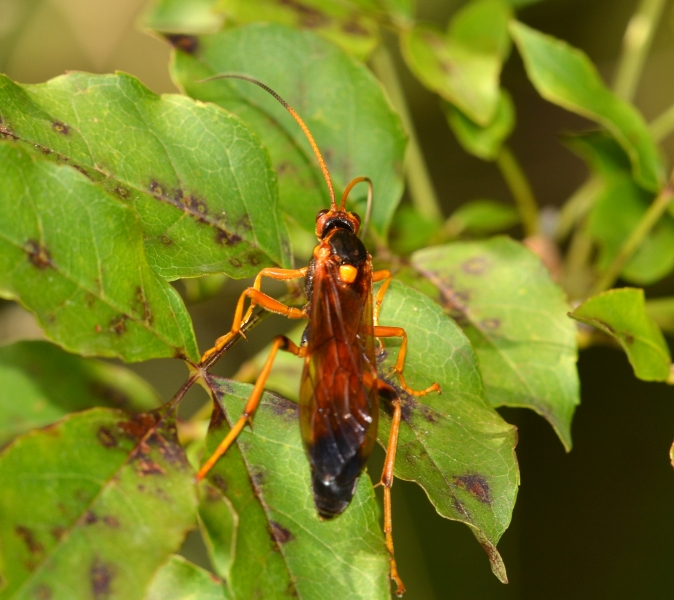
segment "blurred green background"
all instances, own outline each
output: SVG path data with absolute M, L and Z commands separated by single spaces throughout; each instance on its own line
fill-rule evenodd
M 417 486 L 397 481 L 393 492 L 396 553 L 402 576 L 408 588 L 407 600 L 456 598 L 535 599 L 674 599 L 674 473 L 667 454 L 674 438 L 674 389 L 636 380 L 623 353 L 609 348 L 594 348 L 581 353 L 582 402 L 573 424 L 574 450 L 567 455 L 548 424 L 533 413 L 521 410 L 500 410 L 506 420 L 519 426 L 518 456 L 523 480 L 512 524 L 499 545 L 511 582 L 504 587 L 492 576 L 484 553 L 465 526 L 440 519 Z M 156 93 L 176 92 L 167 72 L 169 45 L 142 32 L 138 25 L 146 0 L 0 0 L 0 70 L 21 83 L 41 82 L 71 69 L 102 73 L 120 70 L 134 74 Z M 519 56 L 512 54 L 502 78 L 515 99 L 519 123 L 511 142 L 542 205 L 558 206 L 584 181 L 586 167 L 557 140 L 561 131 L 583 129 L 587 122 L 540 99 L 525 77 Z M 399 70 L 433 180 L 447 214 L 468 200 L 486 197 L 510 202 L 509 193 L 496 167 L 464 153 L 453 138 L 435 96 L 420 86 L 399 60 Z M 634 0 L 546 0 L 521 9 L 521 20 L 585 50 L 610 83 L 626 25 L 638 3 Z M 635 103 L 649 121 L 674 102 L 674 2 L 669 2 L 644 71 Z M 190 306 L 202 349 L 230 326 L 234 302 L 244 284 L 230 281 L 218 297 Z M 241 361 L 254 355 L 273 335 L 290 328 L 286 321 L 273 317 L 254 332 L 249 343 L 236 346 L 218 372 L 232 376 Z M 150 380 L 165 400 L 170 398 L 185 378 L 186 370 L 171 361 L 152 361 L 132 367 Z M 13 304 L 0 304 L 0 343 L 41 335 L 31 318 Z M 462 1 L 418 0 L 417 16 L 443 26 Z M 669 279 L 646 291 L 650 297 L 674 293 L 674 281 Z M 197 536 L 190 537 L 184 551 L 197 561 L 201 548 Z M 674 137 L 664 143 L 670 166 L 674 160 Z M 189 410 L 205 400 L 198 390 L 193 390 Z M 372 470 L 383 455 L 374 456 Z M 393 38 L 389 40 L 392 51 L 397 54 Z

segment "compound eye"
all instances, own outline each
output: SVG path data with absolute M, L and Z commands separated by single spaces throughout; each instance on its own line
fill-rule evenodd
M 323 209 L 318 212 L 316 219 L 318 219 L 320 218 L 329 212 L 329 209 Z

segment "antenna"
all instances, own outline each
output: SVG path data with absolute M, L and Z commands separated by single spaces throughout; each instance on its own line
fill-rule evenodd
M 213 76 L 202 80 L 199 83 L 225 78 L 238 79 L 250 82 L 258 86 L 266 91 L 276 99 L 291 115 L 296 121 L 306 136 L 317 159 L 329 190 L 331 205 L 331 210 L 336 210 L 335 194 L 329 173 L 326 164 L 310 131 L 304 122 L 294 109 L 278 94 L 268 86 L 256 79 L 247 75 L 235 73 L 228 73 Z

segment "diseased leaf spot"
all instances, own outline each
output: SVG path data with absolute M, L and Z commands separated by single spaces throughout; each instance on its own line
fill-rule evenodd
M 53 526 L 55 527 L 51 528 L 50 532 L 53 538 L 57 541 L 59 541 L 65 533 L 66 531 L 65 527 L 59 526 Z
M 52 129 L 58 133 L 62 135 L 69 135 L 70 131 L 69 126 L 59 121 L 54 121 L 52 124 Z
M 466 273 L 472 275 L 481 275 L 485 274 L 488 270 L 490 265 L 486 257 L 482 256 L 477 256 L 471 258 L 464 262 L 462 266 L 462 270 Z
M 315 28 L 328 25 L 330 20 L 325 14 L 314 8 L 301 3 L 296 0 L 279 0 L 279 4 L 287 7 L 295 11 L 298 14 L 300 26 L 308 28 Z
M 241 242 L 242 238 L 238 235 L 227 231 L 223 229 L 216 229 L 215 240 L 219 245 L 229 246 L 233 246 Z
M 173 245 L 174 242 L 172 238 L 165 234 L 163 234 L 158 237 L 159 242 L 163 245 L 167 247 Z
M 49 267 L 54 267 L 51 255 L 45 245 L 40 241 L 30 239 L 24 244 L 23 248 L 27 255 L 29 261 L 36 267 L 41 270 L 43 270 Z
M 88 510 L 85 514 L 83 518 L 83 522 L 88 525 L 94 524 L 98 522 L 98 518 L 96 514 L 91 510 Z
M 279 396 L 274 396 L 272 401 L 263 405 L 264 407 L 268 407 L 274 414 L 289 421 L 293 421 L 297 419 L 299 408 L 298 404 L 297 404 Z
M 97 438 L 103 446 L 108 448 L 117 447 L 118 443 L 116 439 L 110 431 L 110 430 L 104 427 L 100 427 L 97 432 L 96 436 Z
M 152 475 L 164 475 L 166 472 L 158 463 L 148 458 L 140 456 L 136 461 L 137 467 L 137 471 L 138 475 L 142 477 Z
M 44 547 L 36 538 L 32 530 L 24 526 L 18 525 L 15 529 L 16 534 L 23 540 L 27 547 L 29 552 L 34 555 L 41 555 L 44 551 Z
M 251 473 L 250 478 L 253 485 L 256 489 L 256 491 L 259 491 L 259 488 L 264 484 L 265 480 L 265 476 L 264 472 L 260 470 L 256 470 Z
M 471 493 L 474 497 L 484 504 L 491 504 L 489 484 L 485 478 L 477 474 L 468 474 L 466 475 L 458 476 L 454 478 L 455 483 L 460 487 Z
M 113 565 L 103 562 L 97 558 L 93 563 L 90 572 L 91 589 L 96 600 L 105 600 L 110 597 L 111 591 L 111 584 L 115 574 Z
M 14 134 L 14 133 L 10 126 L 6 123 L 2 117 L 0 117 L 0 139 L 4 139 L 19 140 L 18 136 Z
M 191 55 L 195 54 L 199 48 L 199 41 L 196 36 L 183 34 L 164 34 L 165 39 L 176 49 Z
M 163 197 L 163 190 L 159 183 L 155 180 L 152 180 L 150 184 L 149 188 L 152 194 L 156 197 L 160 199 Z
M 226 493 L 228 490 L 228 485 L 226 479 L 222 476 L 218 474 L 214 474 L 211 479 L 212 483 L 223 493 Z
M 242 267 L 242 263 L 238 258 L 234 257 L 230 257 L 228 260 L 231 265 L 236 268 L 240 268 Z
M 493 318 L 484 319 L 479 323 L 483 329 L 490 330 L 495 330 L 499 328 L 501 323 L 499 319 Z
M 130 198 L 130 191 L 126 188 L 120 185 L 117 185 L 113 190 L 115 194 L 124 199 L 126 199 Z
M 123 335 L 127 331 L 127 327 L 126 323 L 129 318 L 129 316 L 125 314 L 121 314 L 110 321 L 108 328 L 109 331 L 119 336 Z
M 53 593 L 50 587 L 45 584 L 40 584 L 34 589 L 33 594 L 35 600 L 49 600 L 53 597 Z
M 625 333 L 624 336 L 624 338 L 627 344 L 632 345 L 634 342 L 634 337 L 633 335 L 629 333 Z
M 270 527 L 272 539 L 276 541 L 280 545 L 286 544 L 294 539 L 293 534 L 287 529 L 275 521 L 271 520 L 270 523 Z
M 368 35 L 368 31 L 364 28 L 355 20 L 350 20 L 343 24 L 341 28 L 346 33 L 350 35 L 359 36 L 363 37 Z
M 108 527 L 113 528 L 117 528 L 121 525 L 120 524 L 119 520 L 115 517 L 111 515 L 106 515 L 103 519 L 103 521 Z

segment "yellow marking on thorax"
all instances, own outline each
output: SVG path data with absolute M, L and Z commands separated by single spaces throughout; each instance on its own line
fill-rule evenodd
M 341 280 L 346 283 L 352 283 L 355 281 L 357 274 L 357 268 L 351 265 L 346 264 L 339 267 L 339 276 Z

